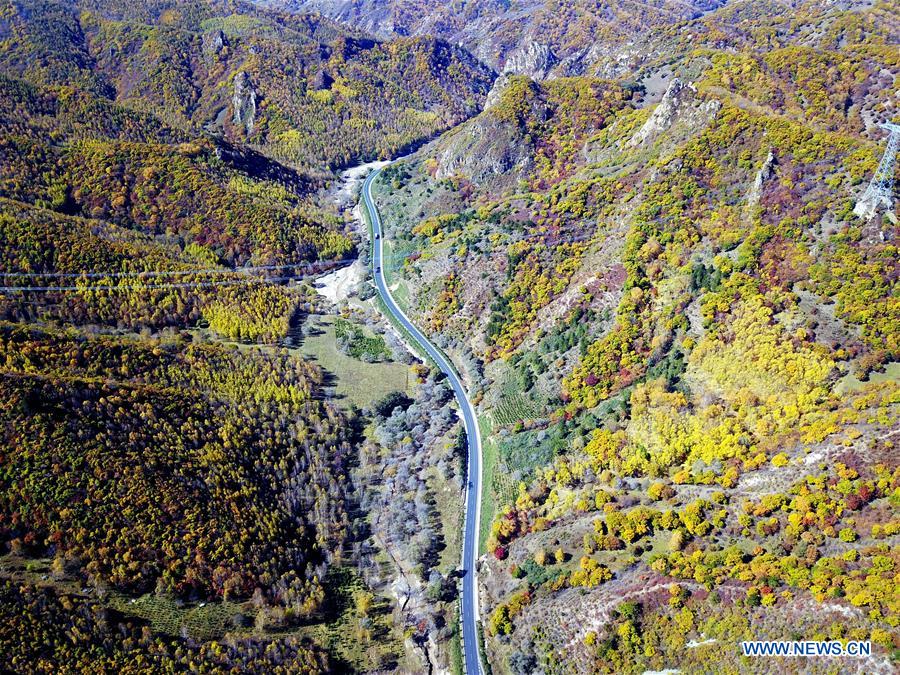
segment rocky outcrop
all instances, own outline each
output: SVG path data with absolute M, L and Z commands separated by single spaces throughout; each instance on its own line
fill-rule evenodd
M 573 2 L 563 3 L 566 23 L 590 25 L 597 40 L 594 50 L 588 54 L 583 36 L 576 40 L 570 31 L 559 31 L 561 3 L 549 3 L 544 0 L 466 0 L 462 2 L 411 0 L 255 0 L 303 13 L 320 13 L 380 38 L 430 35 L 461 45 L 498 71 L 508 64 L 509 72 L 528 75 L 536 79 L 590 73 L 602 77 L 619 78 L 636 72 L 635 53 L 647 50 L 636 45 L 655 42 L 661 32 L 679 21 L 687 21 L 724 4 L 726 0 L 662 0 L 651 5 L 643 2 L 613 3 L 602 9 L 595 3 Z M 538 63 L 548 55 L 552 63 Z M 527 36 L 528 42 L 520 41 L 517 36 Z
M 315 74 L 310 81 L 310 88 L 314 90 L 325 90 L 330 88 L 334 82 L 333 78 L 323 67 L 319 67 Z
M 435 176 L 438 180 L 459 175 L 463 176 L 475 184 L 481 184 L 491 179 L 507 175 L 517 177 L 531 165 L 532 146 L 524 142 L 510 125 L 496 125 L 492 118 L 479 117 L 460 129 L 446 140 L 436 157 L 438 165 Z
M 601 78 L 616 79 L 624 77 L 634 71 L 635 63 L 640 58 L 641 50 L 632 40 L 622 43 L 611 44 L 604 40 L 599 40 L 593 43 L 582 58 L 586 68 L 590 68 L 594 75 Z
M 257 94 L 246 72 L 241 71 L 234 78 L 232 102 L 233 116 L 232 120 L 234 125 L 238 127 L 243 126 L 249 136 L 253 131 L 257 109 Z
M 554 67 L 559 61 L 549 46 L 532 41 L 527 41 L 511 53 L 504 64 L 503 73 L 525 75 L 536 80 L 546 79 Z
M 228 43 L 225 34 L 220 30 L 216 30 L 203 36 L 203 52 L 208 56 L 218 56 L 227 45 Z
M 892 197 L 882 194 L 870 194 L 867 192 L 854 206 L 853 213 L 865 221 L 872 221 L 881 211 L 886 219 L 890 220 L 893 224 L 897 224 L 898 220 L 894 210 L 894 202 Z
M 763 164 L 763 165 L 757 173 L 753 184 L 748 194 L 747 201 L 747 207 L 752 208 L 758 205 L 760 200 L 764 183 L 770 179 L 774 174 L 775 168 L 777 161 L 773 151 L 772 152 L 771 148 Z
M 681 128 L 678 140 L 683 140 L 702 131 L 714 118 L 721 106 L 720 102 L 714 99 L 704 100 L 698 97 L 696 89 L 692 83 L 686 84 L 678 78 L 674 78 L 654 111 L 645 123 L 628 142 L 628 147 L 645 147 L 651 145 L 658 137 L 677 126 Z
M 511 77 L 508 73 L 504 73 L 497 77 L 493 84 L 491 89 L 487 95 L 484 106 L 484 110 L 487 110 L 497 104 L 501 99 L 503 93 L 510 83 Z
M 444 136 L 435 144 L 437 165 L 435 177 L 441 179 L 461 175 L 477 185 L 497 179 L 501 181 L 516 181 L 531 167 L 534 148 L 529 133 L 529 126 L 546 121 L 553 112 L 541 92 L 540 86 L 533 81 L 521 76 L 504 75 L 499 78 L 488 97 L 489 105 L 484 112 Z

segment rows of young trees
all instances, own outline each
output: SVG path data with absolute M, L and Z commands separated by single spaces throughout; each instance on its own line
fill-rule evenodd
M 464 437 L 456 422 L 452 392 L 444 382 L 436 380 L 426 367 L 418 365 L 419 384 L 411 394 L 395 392 L 372 404 L 368 414 L 374 423 L 372 437 L 360 449 L 361 462 L 354 474 L 360 495 L 360 505 L 368 514 L 373 544 L 393 562 L 391 582 L 398 597 L 397 622 L 417 646 L 433 654 L 431 645 L 447 645 L 456 628 L 457 604 L 456 556 L 449 556 L 447 550 L 457 535 L 463 482 Z M 373 561 L 359 556 L 366 548 L 354 547 L 354 557 L 371 580 L 384 574 Z
M 428 581 L 431 570 L 437 566 L 445 542 L 434 493 L 427 483 L 427 472 L 433 461 L 425 450 L 445 436 L 454 423 L 453 396 L 448 386 L 429 377 L 419 386 L 414 402 L 401 395 L 391 395 L 375 407 L 375 436 L 381 449 L 381 456 L 370 460 L 383 463 L 384 468 L 379 480 L 366 489 L 365 503 L 379 514 L 378 528 L 390 548 L 400 551 L 406 560 L 410 561 L 423 581 Z M 461 477 L 451 458 L 450 462 L 442 461 L 440 468 L 443 475 Z

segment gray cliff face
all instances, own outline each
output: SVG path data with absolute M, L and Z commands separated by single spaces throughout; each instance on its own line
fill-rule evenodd
M 257 109 L 257 94 L 246 72 L 241 71 L 235 77 L 234 81 L 232 101 L 233 115 L 233 125 L 244 127 L 248 135 L 253 131 Z
M 531 148 L 519 138 L 512 129 L 505 125 L 496 126 L 491 119 L 476 119 L 453 136 L 437 155 L 438 167 L 435 177 L 439 180 L 459 175 L 466 178 L 475 184 L 482 184 L 495 178 L 511 174 L 517 177 L 531 165 Z
M 203 53 L 209 56 L 215 56 L 219 55 L 228 43 L 226 36 L 221 30 L 216 30 L 203 36 Z
M 500 100 L 503 93 L 509 84 L 511 77 L 508 73 L 504 73 L 497 77 L 493 84 L 491 89 L 487 95 L 483 109 L 486 110 L 497 104 Z
M 509 74 L 515 74 L 526 75 L 536 80 L 542 80 L 547 78 L 554 67 L 559 61 L 549 46 L 532 41 L 528 41 L 521 45 L 509 55 L 504 65 L 503 72 Z
M 646 122 L 634 135 L 627 144 L 631 147 L 645 147 L 651 144 L 664 133 L 680 126 L 681 133 L 677 135 L 684 139 L 702 131 L 714 118 L 721 106 L 720 102 L 713 100 L 704 101 L 697 96 L 697 91 L 693 84 L 686 84 L 676 77 L 671 83 L 661 101 Z
M 513 76 L 505 74 L 498 77 L 489 95 L 484 112 L 448 133 L 435 143 L 437 170 L 435 176 L 438 180 L 460 175 L 475 184 L 513 184 L 528 172 L 533 164 L 534 147 L 521 120 L 512 120 L 492 109 L 506 97 Z M 523 112 L 524 116 L 537 123 L 545 122 L 553 112 L 548 104 L 538 93 L 537 85 L 527 80 L 525 85 L 533 88 L 532 95 L 523 97 L 529 110 Z
M 705 99 L 698 95 L 697 89 L 690 83 L 685 83 L 675 76 L 669 83 L 659 102 L 643 126 L 628 139 L 618 144 L 620 150 L 631 150 L 655 147 L 662 155 L 672 150 L 681 143 L 702 133 L 715 118 L 722 104 L 714 99 Z M 582 149 L 583 156 L 588 163 L 599 162 L 609 158 L 611 149 L 588 141 Z
M 748 194 L 747 201 L 748 208 L 752 208 L 759 204 L 764 184 L 774 175 L 777 162 L 774 152 L 770 149 L 763 165 L 757 173 L 753 184 Z
M 251 0 L 257 3 L 300 12 L 317 12 L 384 39 L 400 36 L 432 35 L 463 46 L 492 68 L 529 76 L 539 80 L 565 75 L 594 74 L 603 77 L 618 77 L 633 73 L 642 45 L 651 42 L 655 32 L 673 22 L 690 20 L 726 4 L 726 0 L 662 0 L 658 3 L 613 3 L 615 9 L 599 13 L 593 3 L 574 3 L 574 18 L 605 29 L 604 37 L 591 47 L 554 34 L 545 27 L 559 10 L 544 0 L 466 0 L 460 3 L 446 0 L 426 3 L 403 0 Z

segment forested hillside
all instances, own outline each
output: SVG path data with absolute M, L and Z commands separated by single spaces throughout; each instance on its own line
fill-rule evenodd
M 323 590 L 313 570 L 340 546 L 347 532 L 346 493 L 335 478 L 344 474 L 349 437 L 346 422 L 337 412 L 313 399 L 320 375 L 312 366 L 283 355 L 270 357 L 214 346 L 186 346 L 42 332 L 5 325 L 2 330 L 4 372 L 2 396 L 7 468 L 3 480 L 3 513 L 18 514 L 4 526 L 3 537 L 13 550 L 47 554 L 50 546 L 60 565 L 81 564 L 88 577 L 127 591 L 157 590 L 204 597 L 248 597 L 258 588 L 274 602 L 310 615 L 322 601 Z
M 497 69 L 541 79 L 550 75 L 576 75 L 597 67 L 620 74 L 647 54 L 647 45 L 655 33 L 682 26 L 689 20 L 725 4 L 722 0 L 701 0 L 693 2 L 674 0 L 653 0 L 649 2 L 597 2 L 593 0 L 550 1 L 544 0 L 468 0 L 461 2 L 428 2 L 421 0 L 364 0 L 352 2 L 345 0 L 255 0 L 260 5 L 321 13 L 382 37 L 413 35 L 434 35 L 462 44 L 479 58 Z
M 121 3 L 83 2 L 76 8 L 43 0 L 23 0 L 6 3 L 0 62 L 4 73 L 47 85 L 72 85 L 155 115 L 174 127 L 202 129 L 262 148 L 271 157 L 315 171 L 393 154 L 464 119 L 477 110 L 492 81 L 491 71 L 465 52 L 435 39 L 423 38 L 376 42 L 320 17 L 265 11 L 240 2 L 141 2 L 132 7 Z
M 126 285 L 126 302 L 109 303 L 105 291 L 6 300 L 7 316 L 40 314 L 31 301 L 62 306 L 62 317 L 139 328 L 203 321 L 227 336 L 270 339 L 283 333 L 297 303 L 276 289 L 222 286 L 223 277 L 186 274 L 191 269 L 345 260 L 355 252 L 341 225 L 313 205 L 310 194 L 328 167 L 393 152 L 453 123 L 476 108 L 489 83 L 489 71 L 455 49 L 430 39 L 384 44 L 358 37 L 322 19 L 266 12 L 238 3 L 86 3 L 80 8 L 49 2 L 6 2 L 0 47 L 0 196 L 6 199 L 2 210 L 18 214 L 4 225 L 15 245 L 6 248 L 7 272 L 26 272 L 32 276 L 14 279 L 16 286 L 55 285 L 78 272 L 112 272 L 123 277 L 85 281 L 84 286 Z M 134 274 L 164 270 L 168 275 L 154 278 L 176 286 L 204 281 L 203 289 L 145 289 L 149 279 Z M 284 270 L 288 277 L 308 270 L 297 267 Z M 397 89 L 384 92 L 381 82 Z
M 791 639 L 811 635 L 873 640 L 872 668 L 889 668 L 897 642 L 896 533 L 898 370 L 897 224 L 891 212 L 864 221 L 851 212 L 884 151 L 885 133 L 874 123 L 896 118 L 897 37 L 884 24 L 889 2 L 862 7 L 805 3 L 766 11 L 754 4 L 737 2 L 655 39 L 669 51 L 664 61 L 648 53 L 626 79 L 500 77 L 484 112 L 387 170 L 375 193 L 383 205 L 392 246 L 386 265 L 406 308 L 464 366 L 486 424 L 484 566 L 489 658 L 495 672 L 630 672 L 701 669 L 712 660 L 736 671 L 750 666 L 734 645 L 740 639 Z
M 384 563 L 368 520 L 396 518 L 393 503 L 372 479 L 364 458 L 397 451 L 378 442 L 371 407 L 385 391 L 401 395 L 406 406 L 420 403 L 420 394 L 406 399 L 408 368 L 383 338 L 348 313 L 339 319 L 348 354 L 328 360 L 340 347 L 317 342 L 311 313 L 337 311 L 316 292 L 308 279 L 356 260 L 360 238 L 325 197 L 339 166 L 398 153 L 478 111 L 494 77 L 491 71 L 460 49 L 430 38 L 381 42 L 320 17 L 265 11 L 241 2 L 50 2 L 27 0 L 0 3 L 0 554 L 0 668 L 18 672 L 153 672 L 181 670 L 313 673 L 419 667 L 419 650 L 433 631 L 445 629 L 440 655 L 448 663 L 453 605 L 441 575 L 452 569 L 427 541 L 417 551 L 391 550 L 398 563 Z M 406 558 L 427 561 L 414 592 L 436 578 L 438 594 L 400 613 L 392 602 L 390 575 L 407 572 Z M 438 461 L 427 453 L 455 428 L 447 412 L 437 421 L 416 467 L 416 479 Z M 367 392 L 364 354 L 375 353 L 387 381 Z M 421 512 L 421 538 L 444 529 L 433 509 Z M 441 479 L 458 485 L 454 468 Z M 433 495 L 423 476 L 420 495 Z
M 63 670 L 105 672 L 156 672 L 168 670 L 197 669 L 220 671 L 232 669 L 256 673 L 289 672 L 308 674 L 329 672 L 332 665 L 325 654 L 306 645 L 294 638 L 282 638 L 267 642 L 248 639 L 234 640 L 228 645 L 213 643 L 196 643 L 154 636 L 145 627 L 97 603 L 74 594 L 58 596 L 49 591 L 5 581 L 0 588 L 0 639 L 5 648 L 4 661 L 11 669 L 40 673 L 54 673 Z M 41 645 L 41 658 L 36 660 L 33 648 Z
M 431 39 L 379 44 L 319 18 L 271 13 L 237 3 L 86 3 L 79 9 L 61 3 L 7 2 L 0 44 L 0 154 L 0 194 L 7 238 L 5 271 L 28 273 L 9 282 L 16 286 L 79 286 L 75 293 L 11 296 L 4 300 L 6 317 L 58 316 L 66 320 L 97 322 L 134 329 L 204 323 L 225 336 L 269 340 L 284 334 L 299 299 L 279 289 L 219 275 L 235 266 L 285 264 L 281 275 L 300 276 L 316 261 L 345 261 L 355 249 L 340 223 L 314 205 L 310 196 L 328 167 L 393 152 L 456 121 L 476 109 L 490 81 L 489 71 L 461 52 Z M 73 281 L 86 270 L 94 276 Z M 117 286 L 112 300 L 106 286 Z
M 352 210 L 363 173 L 341 170 L 371 160 L 396 159 L 372 185 L 385 228 L 383 270 L 397 303 L 458 366 L 479 416 L 484 452 L 479 574 L 485 661 L 492 673 L 754 671 L 763 662 L 740 655 L 740 640 L 870 640 L 873 653 L 851 665 L 864 672 L 894 672 L 898 656 L 900 325 L 896 213 L 887 207 L 863 218 L 853 212 L 885 149 L 883 122 L 899 123 L 897 2 L 891 0 L 635 2 L 467 0 L 463 2 L 303 0 L 0 0 L 0 669 L 15 672 L 461 672 L 459 604 L 467 447 L 449 387 L 388 323 L 370 281 L 366 223 Z M 849 661 L 772 659 L 770 671 L 834 672 Z

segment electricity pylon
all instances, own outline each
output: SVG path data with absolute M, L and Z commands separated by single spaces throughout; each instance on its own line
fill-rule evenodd
M 881 161 L 871 181 L 863 195 L 857 202 L 854 208 L 854 213 L 859 216 L 868 220 L 875 216 L 879 207 L 884 207 L 886 214 L 896 222 L 896 217 L 893 211 L 894 202 L 893 193 L 896 154 L 900 143 L 900 125 L 892 123 L 884 123 L 879 126 L 890 132 L 887 146 Z

